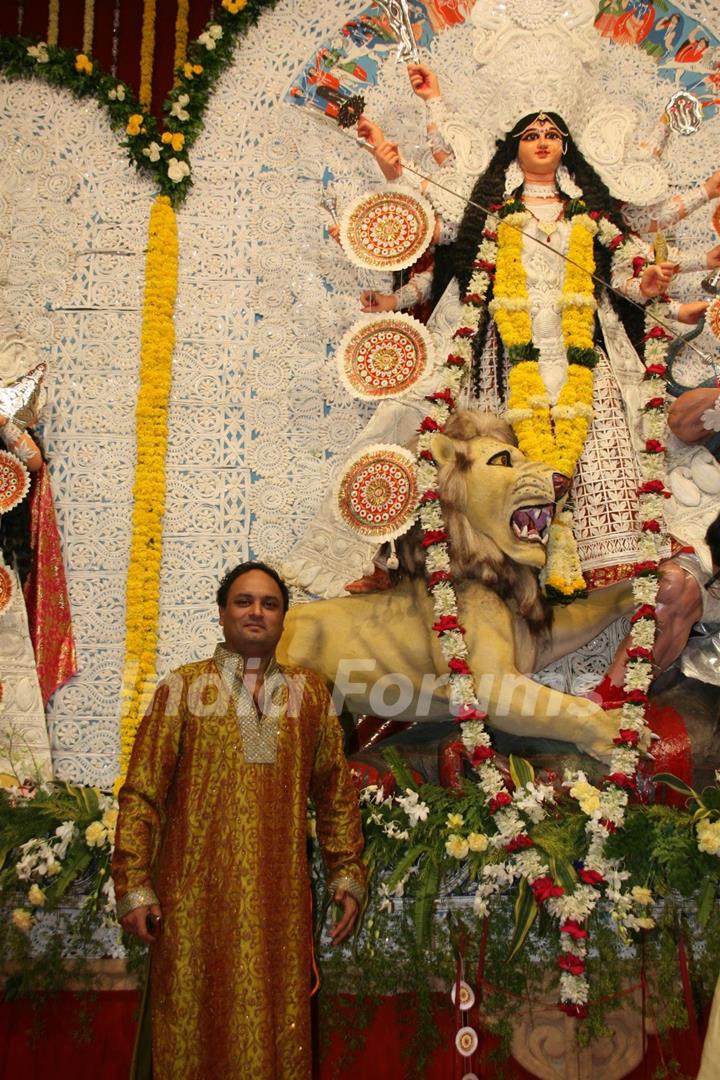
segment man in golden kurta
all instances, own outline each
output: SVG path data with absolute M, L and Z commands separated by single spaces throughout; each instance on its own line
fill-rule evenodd
M 308 795 L 316 806 L 318 836 L 326 867 L 329 891 L 343 913 L 330 931 L 335 944 L 350 934 L 365 888 L 360 820 L 356 796 L 343 753 L 341 731 L 324 682 L 311 671 L 277 664 L 274 657 L 288 603 L 287 588 L 274 571 L 260 563 L 244 563 L 227 574 L 217 592 L 224 639 L 211 659 L 183 666 L 161 682 L 139 730 L 120 801 L 113 871 L 121 925 L 151 945 L 150 994 L 152 1054 L 136 1052 L 136 1075 L 161 1080 L 302 1080 L 311 1075 L 309 984 L 311 964 L 311 900 L 306 851 Z

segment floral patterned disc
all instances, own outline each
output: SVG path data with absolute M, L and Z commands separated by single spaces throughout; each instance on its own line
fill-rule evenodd
M 458 1052 L 465 1057 L 469 1057 L 476 1051 L 478 1044 L 478 1037 L 476 1031 L 472 1028 L 467 1026 L 459 1029 L 456 1035 L 455 1042 Z
M 716 232 L 720 235 L 720 203 L 718 203 L 712 216 L 712 224 Z
M 18 505 L 28 493 L 30 486 L 30 477 L 26 466 L 13 454 L 4 450 L 0 450 L 0 514 L 8 512 Z
M 412 454 L 401 446 L 378 444 L 364 450 L 349 462 L 341 478 L 337 496 L 337 510 L 342 521 L 361 536 L 372 538 L 380 542 L 393 539 L 403 534 L 411 527 L 416 515 L 418 496 L 415 462 Z
M 461 980 L 459 984 L 459 1007 L 462 1011 L 472 1009 L 475 1002 L 475 996 L 473 990 L 465 981 Z M 451 991 L 451 997 L 453 1004 L 456 1004 L 456 984 L 453 984 Z
M 395 271 L 408 268 L 425 252 L 431 241 L 435 223 L 434 213 L 428 202 L 418 194 L 403 188 L 385 187 L 357 199 L 347 208 L 340 224 L 340 238 L 344 251 L 353 264 L 365 269 Z
M 717 297 L 709 304 L 706 315 L 706 324 L 716 338 L 720 338 L 720 297 Z
M 426 328 L 413 317 L 400 313 L 377 316 L 365 316 L 358 320 L 344 337 L 337 354 L 340 377 L 350 393 L 363 400 L 377 400 L 389 397 L 402 397 L 432 370 L 434 359 L 432 339 Z
M 0 561 L 0 613 L 7 608 L 12 598 L 13 592 L 13 579 L 7 567 Z

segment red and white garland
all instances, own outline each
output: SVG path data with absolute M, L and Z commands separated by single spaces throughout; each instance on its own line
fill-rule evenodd
M 664 542 L 662 504 L 664 498 L 665 358 L 670 335 L 656 329 L 657 304 L 648 310 L 646 398 L 644 405 L 645 450 L 640 461 L 644 479 L 638 491 L 641 535 L 641 561 L 636 565 L 633 592 L 637 607 L 633 618 L 624 689 L 627 694 L 608 774 L 602 790 L 590 785 L 582 772 L 566 779 L 566 785 L 588 815 L 588 851 L 572 893 L 567 893 L 554 879 L 533 842 L 529 827 L 542 821 L 555 798 L 553 787 L 532 780 L 510 792 L 496 763 L 472 673 L 451 570 L 449 540 L 439 499 L 438 466 L 431 449 L 433 435 L 443 430 L 456 406 L 456 400 L 469 371 L 472 345 L 494 273 L 497 256 L 497 218 L 488 216 L 465 301 L 467 319 L 455 331 L 452 352 L 447 356 L 437 390 L 427 398 L 431 405 L 419 428 L 417 471 L 428 591 L 434 603 L 434 627 L 450 671 L 450 704 L 459 723 L 462 741 L 497 830 L 488 843 L 509 856 L 504 861 L 485 865 L 473 908 L 480 917 L 488 914 L 490 896 L 524 878 L 536 899 L 560 922 L 560 1009 L 580 1018 L 587 1013 L 588 984 L 585 972 L 588 933 L 585 924 L 598 903 L 604 885 L 619 932 L 652 926 L 652 919 L 642 913 L 653 900 L 648 890 L 622 891 L 628 873 L 603 853 L 608 835 L 623 825 L 629 793 L 634 790 L 640 753 L 647 740 L 646 712 L 656 630 L 655 608 L 660 550 Z M 600 219 L 601 240 L 612 248 L 625 247 L 633 276 L 639 276 L 644 259 L 609 220 Z

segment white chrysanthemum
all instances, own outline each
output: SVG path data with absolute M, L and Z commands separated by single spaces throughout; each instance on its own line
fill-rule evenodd
M 589 989 L 587 979 L 583 976 L 574 976 L 564 971 L 560 979 L 560 997 L 562 1001 L 580 1005 L 586 1004 L 589 996 Z
M 696 828 L 699 850 L 708 854 L 715 855 L 720 854 L 720 821 L 711 822 L 709 818 L 704 818 L 697 822 Z
M 433 545 L 428 549 L 426 557 L 426 568 L 430 573 L 442 570 L 446 571 L 450 571 L 450 560 L 447 545 L 443 543 Z
M 656 625 L 654 620 L 643 618 L 634 623 L 631 629 L 631 639 L 634 646 L 652 649 L 655 639 Z
M 639 577 L 634 580 L 633 585 L 633 597 L 636 604 L 654 604 L 656 600 L 659 584 L 658 579 L 653 577 Z
M 637 766 L 639 754 L 635 750 L 623 747 L 617 747 L 612 753 L 610 766 L 611 772 L 620 772 L 630 776 L 634 773 Z
M 536 849 L 533 848 L 520 851 L 514 855 L 514 860 L 516 872 L 530 881 L 534 881 L 538 878 L 543 877 L 549 874 L 549 869 L 547 865 L 543 863 L 541 858 Z

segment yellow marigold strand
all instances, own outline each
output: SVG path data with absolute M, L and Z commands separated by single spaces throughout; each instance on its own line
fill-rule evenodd
M 189 32 L 189 0 L 178 0 L 177 14 L 175 28 L 175 39 L 174 62 L 173 69 L 175 73 L 175 84 L 177 84 L 177 72 L 185 63 L 187 56 L 187 47 Z
M 563 296 L 581 296 L 590 301 L 594 298 L 594 288 L 592 275 L 596 266 L 594 257 L 593 240 L 596 228 L 591 219 L 584 215 L 573 220 L 568 246 L 566 269 L 563 287 Z M 562 318 L 563 339 L 566 348 L 575 347 L 587 349 L 594 346 L 594 318 L 595 304 L 590 302 L 583 304 L 568 303 L 563 307 Z
M 82 52 L 88 56 L 92 53 L 94 26 L 94 9 L 95 7 L 94 0 L 85 0 L 83 26 Z
M 47 45 L 52 46 L 57 46 L 59 35 L 59 20 L 60 0 L 50 0 L 48 16 Z
M 140 103 L 145 111 L 150 110 L 152 99 L 152 83 L 155 36 L 156 0 L 144 0 L 142 32 L 139 98 Z
M 523 233 L 506 219 L 498 224 L 498 250 L 494 291 L 493 315 L 505 347 L 528 344 L 532 337 L 532 326 L 529 312 L 522 308 L 515 310 L 503 307 L 503 301 L 527 301 L 527 281 L 522 261 Z
M 172 374 L 172 359 L 175 339 L 173 319 L 178 277 L 178 242 L 176 216 L 167 196 L 158 196 L 151 209 L 146 265 L 138 396 L 136 410 L 137 451 L 130 556 L 126 593 L 126 633 L 120 729 L 120 767 L 115 789 L 119 790 L 126 771 L 137 727 L 154 684 L 158 620 L 162 534 L 165 492 L 165 459 L 167 444 L 167 416 Z

